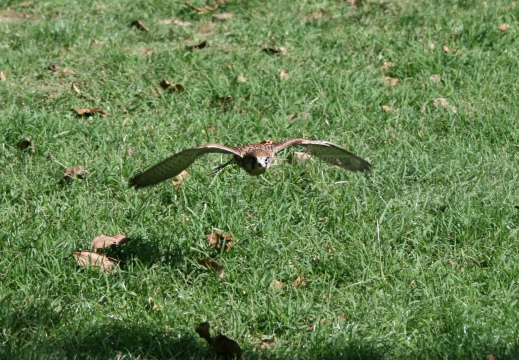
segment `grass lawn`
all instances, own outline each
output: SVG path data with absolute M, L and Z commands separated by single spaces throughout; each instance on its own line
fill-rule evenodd
M 0 4 L 0 359 L 214 359 L 214 352 L 194 330 L 202 322 L 209 321 L 213 336 L 221 332 L 241 345 L 246 359 L 481 359 L 519 359 L 519 179 L 519 5 L 510 1 L 463 1 L 363 0 L 356 8 L 347 1 L 229 1 L 216 10 L 202 13 L 180 1 L 5 1 Z M 373 163 L 370 174 L 351 173 L 317 160 L 301 164 L 286 161 L 297 148 L 287 149 L 265 176 L 251 177 L 238 168 L 227 168 L 217 176 L 210 176 L 210 170 L 228 160 L 227 156 L 207 155 L 188 168 L 191 175 L 176 188 L 170 181 L 138 191 L 127 186 L 129 178 L 179 150 L 215 141 L 228 146 L 299 137 L 332 141 Z M 124 234 L 133 241 L 102 252 L 122 261 L 111 274 L 77 266 L 72 252 L 89 248 L 94 236 Z M 233 236 L 231 251 L 212 249 L 206 236 L 216 230 Z M 84 178 L 58 184 L 66 169 L 80 164 L 90 173 Z M 206 257 L 217 261 L 224 270 L 210 271 L 197 263 Z M 101 108 L 107 115 L 80 116 L 72 109 Z M 161 80 L 184 86 L 184 92 L 161 89 Z M 21 151 L 16 144 L 28 137 L 35 148 Z M 212 2 L 193 0 L 194 7 L 214 6 Z M 212 15 L 225 13 L 234 15 L 222 21 Z M 148 30 L 129 25 L 139 19 Z M 206 41 L 206 48 L 188 48 Z

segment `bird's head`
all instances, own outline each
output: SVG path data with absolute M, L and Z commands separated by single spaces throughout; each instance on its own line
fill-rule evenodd
M 244 157 L 241 163 L 244 170 L 251 175 L 261 175 L 267 171 L 271 164 L 271 156 L 256 156 L 250 155 Z

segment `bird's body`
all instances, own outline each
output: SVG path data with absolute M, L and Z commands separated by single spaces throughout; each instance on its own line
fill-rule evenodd
M 217 144 L 208 144 L 197 147 L 186 149 L 166 159 L 131 179 L 130 185 L 137 188 L 154 185 L 177 175 L 192 164 L 199 157 L 208 153 L 226 153 L 234 156 L 230 161 L 216 168 L 215 173 L 227 166 L 234 164 L 239 166 L 251 175 L 260 175 L 266 172 L 270 166 L 277 152 L 288 147 L 297 145 L 305 147 L 313 155 L 329 163 L 351 171 L 366 171 L 372 167 L 368 162 L 344 149 L 327 141 L 309 140 L 299 138 L 273 143 L 262 143 L 233 147 L 229 147 Z

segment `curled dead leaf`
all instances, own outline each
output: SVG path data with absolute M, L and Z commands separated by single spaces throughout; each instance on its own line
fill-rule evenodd
M 145 24 L 138 20 L 135 20 L 131 22 L 130 26 L 133 27 L 134 27 L 139 30 L 149 32 L 149 29 Z
M 65 181 L 69 181 L 77 178 L 79 179 L 83 179 L 89 172 L 82 166 L 72 166 L 66 170 L 62 178 L 59 182 L 61 184 L 65 182 Z
M 160 81 L 160 85 L 164 90 L 168 90 L 172 92 L 184 92 L 185 90 L 185 88 L 180 84 L 174 84 L 169 82 L 165 80 Z
M 212 248 L 217 248 L 215 249 L 220 250 L 223 246 L 225 251 L 228 252 L 230 249 L 232 245 L 232 239 L 233 239 L 232 235 L 220 233 L 221 232 L 213 232 L 213 233 L 206 235 L 206 236 L 209 241 Z
M 150 57 L 153 55 L 153 51 L 147 48 L 144 48 L 140 50 L 139 54 L 142 55 L 146 55 Z
M 287 54 L 287 50 L 285 48 L 281 47 L 273 47 L 263 46 L 262 49 L 262 51 L 268 54 L 280 54 L 284 55 Z
M 394 86 L 398 84 L 399 83 L 399 79 L 398 78 L 386 77 L 385 76 L 385 80 L 384 78 L 386 84 L 390 86 Z
M 80 94 L 80 90 L 79 89 L 75 84 L 76 83 L 72 82 L 70 84 L 70 89 L 78 94 Z
M 223 269 L 223 266 L 222 266 L 216 261 L 212 259 L 208 258 L 206 258 L 197 260 L 197 261 L 198 264 L 203 266 L 207 269 L 217 271 L 219 271 Z
M 233 15 L 232 13 L 222 13 L 218 14 L 213 14 L 212 17 L 217 19 L 220 20 L 225 20 L 230 19 L 234 16 Z
M 387 112 L 391 112 L 392 110 L 392 108 L 390 106 L 386 105 L 382 105 L 382 109 Z
M 306 331 L 309 332 L 314 331 L 315 329 L 315 325 L 309 325 L 306 327 Z
M 87 250 L 80 251 L 75 251 L 73 254 L 75 259 L 77 263 L 80 267 L 87 267 L 96 268 L 108 274 L 113 271 L 113 267 L 117 260 L 112 258 L 107 257 L 106 255 Z
M 130 238 L 128 238 L 124 235 L 123 234 L 119 234 L 111 236 L 108 236 L 103 234 L 94 238 L 91 245 L 91 249 L 93 250 L 110 247 L 114 246 L 118 246 L 126 243 L 130 241 Z
M 209 332 L 210 326 L 208 322 L 204 322 L 196 328 L 196 332 L 210 344 L 214 351 L 217 355 L 222 356 L 229 358 L 234 358 L 241 359 L 243 351 L 240 347 L 237 342 L 231 339 L 224 335 L 220 334 L 214 337 L 211 337 Z
M 91 46 L 103 45 L 107 43 L 105 41 L 93 40 L 91 44 Z
M 285 80 L 289 78 L 289 73 L 286 71 L 282 69 L 280 70 L 279 71 L 279 75 L 281 80 Z
M 26 151 L 24 150 L 30 149 L 30 150 L 31 153 L 35 153 L 35 148 L 33 142 L 28 138 L 22 138 L 22 139 L 18 141 L 17 146 L 21 151 Z
M 2 72 L 4 71 L 0 71 L 0 81 L 6 81 L 7 79 L 4 73 Z
M 461 55 L 461 51 L 460 50 L 452 49 L 447 46 L 444 45 L 443 47 L 443 51 L 447 53 L 450 53 L 456 55 Z
M 511 25 L 504 23 L 503 23 L 499 25 L 498 28 L 500 32 L 504 32 L 511 27 L 509 26 Z
M 183 181 L 189 177 L 189 173 L 185 170 L 183 170 L 183 171 L 172 179 L 172 183 L 174 187 L 178 189 L 178 188 Z
M 201 43 L 193 45 L 187 45 L 186 47 L 190 50 L 199 50 L 205 48 L 207 45 L 207 41 L 203 40 Z
M 74 109 L 74 110 L 77 114 L 79 116 L 89 117 L 94 115 L 95 114 L 108 115 L 108 113 L 103 110 L 104 109 L 92 107 L 90 108 L 82 108 Z
M 457 113 L 457 109 L 454 106 L 450 105 L 448 101 L 444 98 L 438 98 L 434 100 L 433 105 L 438 108 L 438 107 L 442 107 L 447 109 L 451 111 L 451 112 L 455 114 Z
M 306 279 L 299 275 L 294 281 L 294 287 L 305 287 L 307 283 L 306 284 Z

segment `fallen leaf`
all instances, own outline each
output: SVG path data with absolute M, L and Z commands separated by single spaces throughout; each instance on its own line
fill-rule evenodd
M 210 132 L 215 133 L 217 131 L 217 127 L 215 126 L 210 126 L 209 129 Z
M 491 353 L 492 354 L 488 354 L 486 357 L 486 360 L 494 360 L 496 359 L 495 355 Z
M 307 283 L 306 284 L 306 279 L 302 277 L 299 275 L 294 281 L 294 287 L 305 287 Z
M 505 32 L 510 26 L 509 24 L 503 23 L 501 24 L 500 24 L 498 28 L 500 32 Z
M 219 20 L 225 20 L 230 19 L 234 16 L 233 15 L 232 13 L 222 13 L 218 14 L 214 14 L 211 16 Z
M 245 83 L 247 82 L 247 78 L 242 74 L 240 73 L 237 78 L 237 81 L 241 83 Z
M 234 358 L 241 359 L 243 351 L 240 347 L 237 342 L 231 339 L 224 335 L 220 334 L 214 337 L 211 337 L 209 332 L 210 326 L 208 322 L 204 322 L 196 328 L 196 332 L 210 344 L 217 355 L 222 356 L 229 358 Z
M 381 68 L 383 71 L 387 71 L 392 68 L 394 64 L 392 63 L 394 62 L 384 62 L 384 63 Z
M 112 235 L 114 236 L 109 236 L 102 234 L 102 235 L 95 237 L 92 242 L 91 247 L 92 251 L 93 250 L 115 246 L 118 246 L 126 243 L 130 241 L 131 240 L 124 235 L 122 234 Z
M 66 170 L 62 178 L 58 183 L 61 184 L 65 182 L 65 181 L 69 181 L 75 179 L 83 179 L 89 172 L 85 170 L 83 166 L 72 166 Z
M 205 48 L 207 45 L 207 40 L 206 42 L 205 40 L 200 43 L 195 45 L 188 45 L 187 48 L 191 50 L 199 50 Z
M 174 19 L 174 24 L 179 26 L 183 26 L 184 27 L 192 25 L 192 23 L 188 21 L 182 21 L 178 19 L 176 19 L 175 21 Z
M 149 32 L 149 29 L 145 24 L 138 20 L 135 20 L 131 22 L 130 26 L 133 27 L 134 27 L 139 30 Z
M 391 112 L 392 110 L 392 108 L 390 106 L 386 105 L 382 105 L 382 109 L 387 112 Z
M 262 51 L 268 54 L 280 54 L 285 55 L 287 52 L 285 48 L 281 47 L 280 48 L 276 47 L 270 47 L 264 46 L 263 48 L 262 46 Z
M 161 306 L 156 303 L 153 297 L 149 296 L 148 298 L 148 302 L 147 307 L 149 310 L 160 311 L 162 311 L 163 310 Z
M 183 171 L 172 179 L 172 183 L 174 187 L 178 189 L 178 188 L 183 181 L 189 177 L 189 173 L 185 170 L 183 170 Z
M 213 7 L 207 6 L 207 5 L 201 8 L 198 8 L 191 3 L 190 1 L 186 0 L 184 0 L 184 4 L 185 4 L 189 7 L 195 10 L 199 13 L 205 13 L 214 11 L 218 9 L 219 7 L 219 3 L 217 2 L 215 2 Z
M 298 114 L 296 113 L 292 113 L 294 114 L 289 115 L 289 120 L 291 120 L 291 121 L 297 118 Z
M 350 3 L 354 9 L 356 9 L 360 6 L 361 2 L 361 0 L 349 0 Z
M 212 22 L 208 24 L 208 25 L 200 27 L 199 32 L 202 34 L 209 34 L 214 27 L 216 26 L 214 22 L 213 24 Z
M 75 75 L 76 73 L 75 71 L 71 69 L 65 68 L 64 70 L 63 68 L 62 74 Z
M 79 89 L 75 84 L 76 83 L 72 82 L 70 84 L 70 89 L 78 94 L 80 94 L 80 90 Z
M 0 73 L 0 80 L 2 81 L 6 81 L 7 79 L 5 75 L 1 70 Z
M 461 51 L 460 50 L 452 49 L 447 46 L 444 45 L 443 48 L 444 52 L 449 53 L 451 53 L 455 55 L 461 55 Z
M 399 79 L 398 78 L 386 77 L 384 78 L 386 79 L 384 79 L 387 85 L 392 86 L 394 86 L 398 84 L 399 83 Z
M 269 288 L 270 290 L 283 289 L 285 286 L 286 285 L 281 282 L 276 280 L 274 280 L 270 283 Z
M 434 82 L 440 82 L 441 80 L 441 76 L 439 75 L 431 75 L 430 78 L 431 81 Z
M 32 5 L 32 3 L 30 2 L 23 2 L 18 5 L 21 7 L 28 7 Z
M 92 108 L 82 108 L 74 109 L 74 111 L 78 114 L 76 115 L 87 117 L 93 116 L 94 114 L 109 115 L 103 110 L 104 109 L 91 107 Z
M 315 325 L 309 325 L 306 327 L 306 331 L 309 332 L 313 331 L 315 329 Z
M 158 20 L 158 23 L 166 25 L 170 25 L 171 24 L 175 21 L 177 20 L 169 19 L 164 19 L 162 20 Z
M 206 258 L 197 260 L 197 261 L 198 264 L 203 266 L 208 269 L 216 271 L 222 270 L 223 268 L 218 262 L 212 259 L 208 258 Z
M 280 70 L 279 71 L 279 75 L 281 80 L 285 80 L 288 79 L 289 75 L 290 74 L 286 71 L 282 69 Z
M 93 40 L 91 44 L 91 46 L 103 45 L 107 42 L 103 41 Z
M 233 97 L 231 96 L 223 96 L 225 97 L 220 97 L 213 101 L 214 106 L 232 106 L 233 104 Z
M 447 100 L 444 98 L 438 98 L 434 100 L 433 105 L 438 108 L 439 107 L 443 107 L 449 110 L 455 114 L 457 113 L 457 109 L 453 106 L 449 104 Z
M 163 80 L 160 82 L 160 86 L 165 90 L 169 90 L 172 92 L 184 92 L 185 90 L 182 84 L 174 84 L 169 82 L 165 80 Z
M 30 149 L 31 154 L 32 153 L 35 153 L 35 148 L 33 142 L 28 138 L 22 138 L 22 139 L 18 141 L 17 146 L 21 151 L 26 151 L 24 150 Z
M 436 45 L 432 42 L 428 42 L 428 46 L 430 50 L 435 49 Z
M 103 254 L 100 254 L 92 251 L 86 250 L 76 251 L 73 254 L 75 259 L 77 263 L 80 267 L 87 267 L 98 268 L 102 271 L 108 274 L 113 271 L 113 266 L 117 261 L 116 259 L 110 258 Z
M 215 248 L 220 251 L 223 245 L 225 250 L 227 253 L 230 249 L 232 245 L 232 235 L 220 233 L 218 232 L 213 232 L 213 233 L 206 235 L 206 236 L 210 243 L 210 247 Z
M 289 156 L 288 161 L 290 163 L 296 163 L 298 164 L 311 161 L 313 160 L 312 156 L 310 154 L 303 152 L 294 152 L 293 155 Z
M 153 55 L 153 51 L 148 49 L 149 48 L 144 48 L 142 49 L 141 49 L 139 53 L 141 54 L 139 55 L 146 55 L 150 57 Z

